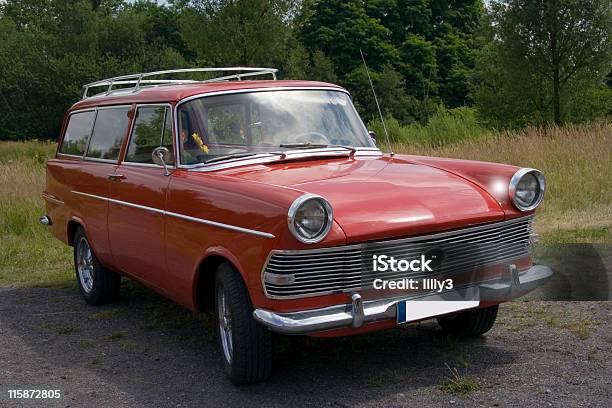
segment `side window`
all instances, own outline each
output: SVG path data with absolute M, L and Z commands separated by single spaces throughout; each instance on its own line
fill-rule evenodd
M 103 159 L 117 161 L 127 127 L 129 123 L 129 114 L 130 107 L 119 107 L 117 108 L 102 108 L 98 110 L 90 143 L 85 157 Z
M 172 153 L 173 153 L 172 132 L 171 114 L 170 109 L 164 106 L 151 106 L 149 107 L 139 107 L 137 111 L 136 117 L 125 160 L 127 162 L 153 164 L 152 153 L 154 149 L 161 146 L 165 147 Z M 168 164 L 173 164 L 173 154 L 172 154 Z
M 68 123 L 59 153 L 73 155 L 82 156 L 85 151 L 92 127 L 95 115 L 95 111 L 91 111 L 81 112 L 70 115 Z

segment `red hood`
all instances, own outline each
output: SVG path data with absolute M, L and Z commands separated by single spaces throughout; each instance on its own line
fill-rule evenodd
M 446 171 L 398 158 L 375 158 L 352 159 L 344 158 L 251 166 L 222 171 L 226 175 L 291 188 L 325 197 L 332 204 L 335 220 L 345 232 L 348 242 L 352 242 L 426 233 L 505 219 L 504 213 L 498 202 L 480 187 L 460 177 Z

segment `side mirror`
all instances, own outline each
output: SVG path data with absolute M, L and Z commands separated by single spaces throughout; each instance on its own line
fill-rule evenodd
M 376 133 L 374 131 L 370 130 L 369 132 L 368 130 L 369 135 L 376 145 Z
M 166 164 L 169 160 L 172 154 L 170 152 L 166 147 L 161 146 L 154 149 L 152 153 L 152 159 L 155 164 L 160 165 L 164 167 L 164 176 L 168 176 L 171 174 Z

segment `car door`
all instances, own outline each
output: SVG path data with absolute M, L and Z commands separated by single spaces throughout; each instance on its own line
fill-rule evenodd
M 83 110 L 71 114 L 58 157 L 67 159 L 62 169 L 64 174 L 60 175 L 69 185 L 70 191 L 70 205 L 74 212 L 73 216 L 79 219 L 83 222 L 92 247 L 101 262 L 112 267 L 112 258 L 108 242 L 107 215 L 110 190 L 107 176 L 114 173 L 129 123 L 129 113 L 131 106 L 122 105 Z M 88 136 L 84 144 L 83 140 L 86 133 Z M 74 160 L 80 155 L 81 160 Z
M 163 145 L 173 154 L 171 106 L 165 105 L 137 105 L 135 112 L 135 116 L 123 160 L 117 168 L 111 180 L 111 196 L 112 200 L 109 204 L 108 220 L 110 245 L 114 261 L 124 273 L 131 275 L 164 292 L 165 253 L 164 242 L 164 215 L 166 192 L 170 178 L 165 176 L 163 167 L 153 163 L 152 153 L 155 148 Z M 173 159 L 168 164 L 171 168 L 174 164 Z

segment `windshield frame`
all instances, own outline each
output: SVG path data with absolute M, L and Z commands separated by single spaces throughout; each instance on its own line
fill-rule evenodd
M 179 109 L 181 105 L 193 100 L 203 98 L 229 94 L 283 91 L 303 91 L 307 90 L 318 91 L 331 91 L 340 92 L 346 94 L 351 101 L 351 107 L 367 131 L 367 127 L 355 109 L 350 93 L 343 88 L 331 86 L 314 86 L 310 87 L 306 86 L 281 86 L 277 87 L 267 87 L 243 89 L 238 89 L 210 92 L 205 92 L 187 97 L 175 104 L 173 111 L 173 116 L 174 138 L 175 146 L 179 146 Z M 255 155 L 242 158 L 228 160 L 227 162 L 183 164 L 181 152 L 177 150 L 175 160 L 176 168 L 206 170 L 204 169 L 217 170 L 221 168 L 233 167 L 253 163 L 264 163 L 278 160 L 281 155 L 268 152 L 256 153 Z M 308 152 L 321 155 L 321 151 L 329 151 L 330 153 L 338 151 L 338 147 L 331 146 L 328 147 L 309 150 L 300 149 L 282 151 L 285 153 L 299 153 L 299 156 L 309 156 Z M 376 146 L 372 147 L 355 147 L 355 156 L 363 155 L 372 156 L 382 156 L 382 151 Z M 340 149 L 346 153 L 346 149 Z

